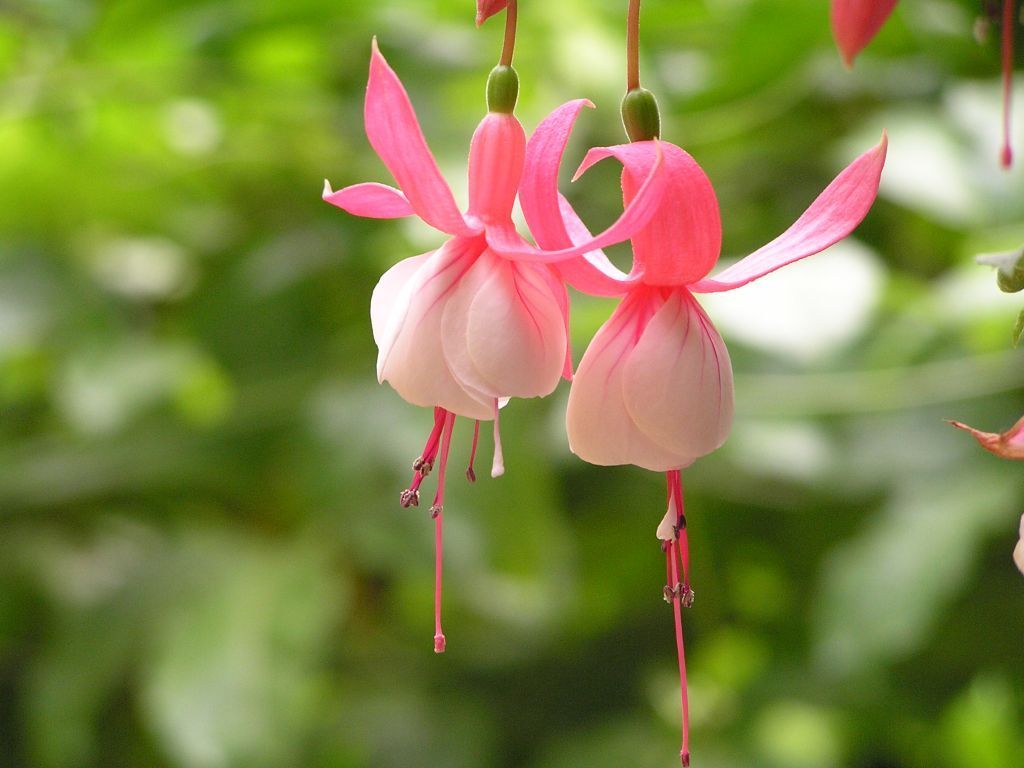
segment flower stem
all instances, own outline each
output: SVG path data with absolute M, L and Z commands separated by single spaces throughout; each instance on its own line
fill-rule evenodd
M 629 0 L 627 16 L 627 92 L 640 87 L 639 66 L 639 33 L 640 11 L 640 0 Z
M 1003 168 L 1011 168 L 1013 157 L 1011 137 L 1012 84 L 1014 39 L 1015 5 L 1014 0 L 1004 0 L 1003 9 L 1002 48 L 1003 92 L 1003 145 L 1000 158 Z
M 506 66 L 512 65 L 517 27 L 517 0 L 509 0 L 506 10 L 506 22 L 504 40 L 499 65 Z

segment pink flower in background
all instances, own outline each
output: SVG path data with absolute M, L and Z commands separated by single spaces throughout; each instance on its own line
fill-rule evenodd
M 376 218 L 415 216 L 451 237 L 437 250 L 400 261 L 381 278 L 371 300 L 371 325 L 378 348 L 377 379 L 388 382 L 408 403 L 435 408 L 435 424 L 417 461 L 411 486 L 400 495 L 403 506 L 418 506 L 420 485 L 439 458 L 438 488 L 431 510 L 438 526 L 437 543 L 439 552 L 446 461 L 456 415 L 476 420 L 473 454 L 481 420 L 494 419 L 495 453 L 492 476 L 503 473 L 498 430 L 498 410 L 502 400 L 512 397 L 535 397 L 550 394 L 562 376 L 572 378 L 567 336 L 568 302 L 565 287 L 551 263 L 580 257 L 586 251 L 626 240 L 648 221 L 666 182 L 657 162 L 634 202 L 614 224 L 592 241 L 548 252 L 531 247 L 517 234 L 510 215 L 522 176 L 526 143 L 523 127 L 511 112 L 490 112 L 478 126 L 471 142 L 469 161 L 469 208 L 462 214 L 427 145 L 407 93 L 373 42 L 364 121 L 369 142 L 398 182 L 400 189 L 377 183 L 356 184 L 335 192 L 325 183 L 324 200 L 355 215 Z M 437 607 L 435 648 L 440 652 L 445 646 Z M 547 158 L 557 166 L 560 155 Z
M 1024 574 L 1024 516 L 1022 516 L 1019 529 L 1019 540 L 1015 548 L 1013 555 L 1014 561 L 1019 570 Z
M 960 422 L 952 421 L 948 422 L 953 426 L 970 433 L 979 443 L 986 450 L 1002 458 L 1016 460 L 1024 460 L 1024 416 L 1008 430 L 1002 433 L 991 433 L 980 431 Z
M 479 27 L 490 17 L 504 9 L 509 5 L 509 0 L 477 0 L 476 23 Z
M 860 52 L 875 36 L 889 17 L 897 4 L 897 0 L 831 0 L 831 23 L 834 37 L 846 67 L 852 67 L 856 57 Z

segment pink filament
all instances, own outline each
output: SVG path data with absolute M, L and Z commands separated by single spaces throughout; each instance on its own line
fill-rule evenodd
M 681 614 L 681 597 L 680 590 L 676 589 L 672 601 L 680 681 L 681 713 L 681 723 L 682 733 L 680 755 L 682 766 L 686 767 L 690 764 L 689 745 L 689 716 L 688 693 L 684 645 Z M 679 544 L 676 540 L 669 543 L 669 547 L 667 552 L 668 568 L 673 588 L 680 584 L 678 566 L 676 562 L 677 549 Z
M 1003 98 L 1003 146 L 1001 152 L 1001 163 L 1003 168 L 1010 168 L 1013 161 L 1013 155 L 1011 143 L 1012 80 L 1013 68 L 1013 49 L 1014 15 L 1015 5 L 1014 0 L 1004 0 L 1003 11 L 1002 50 Z
M 474 428 L 474 434 L 472 442 L 471 452 L 468 465 L 466 472 L 467 479 L 471 482 L 475 482 L 476 477 L 474 469 L 474 464 L 478 446 L 480 430 L 480 421 L 476 420 Z
M 441 440 L 441 449 L 438 476 L 438 485 L 433 506 L 431 511 L 435 521 L 435 626 L 434 647 L 435 653 L 443 653 L 446 648 L 446 638 L 443 632 L 441 622 L 442 577 L 443 567 L 443 539 L 442 535 L 443 503 L 446 469 L 455 418 L 455 413 L 447 412 L 443 420 L 443 428 Z

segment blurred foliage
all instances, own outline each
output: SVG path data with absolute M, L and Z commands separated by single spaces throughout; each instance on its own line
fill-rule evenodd
M 475 31 L 470 0 L 247 0 L 7 0 L 0 14 L 0 766 L 23 768 L 137 767 L 610 768 L 674 765 L 678 706 L 670 613 L 661 600 L 662 563 L 654 531 L 663 511 L 662 479 L 632 468 L 595 469 L 569 455 L 561 425 L 566 394 L 510 405 L 503 419 L 508 476 L 450 488 L 446 548 L 446 655 L 431 653 L 432 529 L 425 509 L 400 510 L 396 500 L 431 418 L 376 383 L 367 305 L 376 278 L 399 258 L 437 246 L 438 236 L 414 224 L 356 220 L 320 202 L 320 184 L 389 179 L 362 136 L 361 101 L 372 34 L 408 86 L 432 147 L 460 196 L 468 138 L 483 111 L 483 84 L 500 46 L 501 18 Z M 1024 412 L 1024 359 L 1009 346 L 1018 306 L 971 257 L 1024 244 L 1024 170 L 999 171 L 998 41 L 975 42 L 973 0 L 907 0 L 849 74 L 832 47 L 823 0 L 647 0 L 644 12 L 644 80 L 663 103 L 665 136 L 690 150 L 715 182 L 723 212 L 726 254 L 744 254 L 783 231 L 843 165 L 888 129 L 892 145 L 881 198 L 853 242 L 707 305 L 734 354 L 739 415 L 729 444 L 685 472 L 698 604 L 686 616 L 692 687 L 694 764 L 703 768 L 1019 768 L 1024 765 L 1024 582 L 1009 560 L 1024 499 L 1019 466 L 1000 462 L 942 422 L 949 416 L 998 432 Z M 620 142 L 624 1 L 523 2 L 517 64 L 523 86 L 519 114 L 529 129 L 561 101 L 587 96 L 599 109 L 582 117 L 567 166 L 588 146 Z M 612 165 L 565 189 L 594 227 L 611 220 L 620 201 Z M 611 304 L 575 296 L 573 326 L 576 359 Z M 1017 145 L 1024 145 L 1024 91 L 1017 85 Z M 459 425 L 453 462 L 468 454 L 469 425 Z

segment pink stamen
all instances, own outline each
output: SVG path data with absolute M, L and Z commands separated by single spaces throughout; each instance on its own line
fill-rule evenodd
M 1004 0 L 1003 11 L 1002 52 L 1003 96 L 1003 145 L 1001 153 L 1001 163 L 1003 168 L 1007 169 L 1011 167 L 1013 160 L 1013 153 L 1011 143 L 1012 80 L 1013 70 L 1013 64 L 1015 7 L 1014 0 Z
M 499 405 L 498 400 L 496 397 L 493 402 L 494 443 L 494 454 L 491 473 L 492 478 L 496 478 L 502 476 L 505 470 L 504 466 L 502 448 L 500 435 L 499 414 Z
M 480 421 L 476 420 L 474 428 L 474 433 L 468 466 L 466 472 L 466 476 L 469 482 L 476 482 L 476 477 L 475 472 L 473 467 L 477 451 L 479 439 L 480 427 Z
M 669 542 L 668 549 L 666 553 L 670 582 L 674 585 L 672 600 L 680 681 L 681 711 L 681 725 L 682 733 L 680 755 L 681 763 L 684 768 L 688 767 L 690 763 L 689 746 L 689 717 L 688 692 L 683 633 L 682 629 L 680 584 L 678 566 L 676 560 L 678 540 Z
M 419 488 L 424 478 L 429 475 L 436 457 L 441 434 L 448 412 L 443 408 L 435 407 L 434 412 L 435 423 L 428 437 L 421 455 L 414 460 L 412 467 L 414 473 L 409 487 L 400 493 L 400 503 L 403 508 L 419 506 Z
M 441 622 L 442 577 L 443 567 L 443 538 L 442 534 L 443 504 L 446 470 L 455 418 L 455 413 L 447 412 L 443 420 L 438 478 L 438 485 L 433 504 L 431 508 L 431 514 L 435 522 L 435 624 L 434 647 L 435 653 L 443 653 L 446 648 L 446 638 L 443 632 Z

